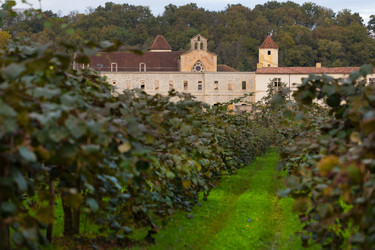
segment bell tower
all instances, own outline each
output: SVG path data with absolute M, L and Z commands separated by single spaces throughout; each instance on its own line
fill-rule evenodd
M 200 50 L 207 51 L 207 39 L 202 36 L 199 34 L 195 36 L 191 39 L 191 50 Z
M 256 68 L 274 67 L 278 67 L 278 54 L 279 48 L 272 38 L 268 35 L 260 47 L 259 45 L 259 60 Z

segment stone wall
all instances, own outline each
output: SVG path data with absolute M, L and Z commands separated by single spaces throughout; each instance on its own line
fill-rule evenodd
M 255 91 L 255 72 L 206 72 L 202 73 L 184 72 L 102 72 L 101 75 L 108 77 L 108 82 L 115 86 L 117 92 L 121 92 L 126 89 L 140 88 L 150 94 L 156 94 L 158 93 L 166 95 L 170 89 L 174 89 L 179 92 L 189 93 L 195 96 L 199 100 L 207 103 L 211 105 L 218 103 L 227 102 L 234 99 Z M 256 97 L 246 97 L 246 101 L 254 101 Z

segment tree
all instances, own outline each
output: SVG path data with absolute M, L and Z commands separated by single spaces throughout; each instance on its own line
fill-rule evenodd
M 375 33 L 375 15 L 371 15 L 370 18 L 370 20 L 368 22 L 367 28 L 370 33 L 370 34 L 374 39 Z
M 8 33 L 10 32 L 4 31 L 3 32 L 0 28 L 0 48 L 6 47 L 5 46 L 7 42 L 11 37 L 12 36 Z

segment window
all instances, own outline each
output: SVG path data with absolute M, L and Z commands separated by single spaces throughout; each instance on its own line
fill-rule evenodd
M 141 90 L 145 90 L 145 81 L 142 80 L 140 83 L 140 86 Z
M 203 43 L 200 43 L 200 50 L 203 50 Z
M 131 84 L 130 80 L 127 80 L 126 83 L 126 88 L 129 89 L 131 88 Z
M 198 61 L 194 64 L 194 65 L 192 69 L 194 72 L 203 72 L 204 70 L 204 66 L 202 62 Z
M 268 68 L 269 67 L 272 65 L 268 64 Z
M 111 63 L 111 71 L 118 71 L 118 68 L 117 63 Z
M 275 78 L 273 79 L 274 87 L 280 87 L 281 85 L 281 78 Z
M 199 49 L 198 48 L 198 45 L 196 41 L 194 45 L 195 50 Z
M 218 81 L 214 81 L 214 90 L 219 90 Z
M 242 90 L 246 90 L 246 81 L 242 81 Z
M 188 81 L 184 81 L 183 84 L 183 88 L 184 90 L 188 90 Z
M 198 41 L 200 41 L 200 36 L 198 36 Z
M 269 55 L 271 55 L 271 51 L 269 49 L 268 54 Z
M 233 86 L 232 83 L 228 83 L 228 90 L 233 90 Z
M 111 84 L 116 85 L 116 81 L 115 80 L 111 82 L 113 83 Z
M 174 86 L 173 80 L 170 80 L 169 83 L 169 90 L 171 90 L 175 87 Z
M 139 71 L 141 72 L 143 72 L 141 71 L 146 72 L 146 64 L 144 63 L 140 63 L 139 66 Z
M 202 90 L 203 89 L 202 82 L 203 81 L 198 81 L 198 90 Z
M 154 88 L 155 90 L 159 90 L 159 81 L 158 80 L 154 80 Z

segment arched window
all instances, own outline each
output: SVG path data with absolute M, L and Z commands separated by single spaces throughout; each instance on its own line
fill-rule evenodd
M 140 86 L 141 90 L 145 90 L 145 81 L 141 81 L 140 84 Z
M 114 71 L 118 71 L 118 68 L 117 63 L 111 63 L 111 71 L 113 72 Z
M 199 49 L 198 48 L 198 45 L 196 41 L 194 45 L 195 50 Z
M 203 46 L 204 46 L 202 42 L 200 44 L 200 50 L 203 50 Z
M 203 72 L 204 70 L 204 66 L 202 62 L 198 61 L 194 64 L 194 65 L 192 69 L 192 71 L 197 72 Z
M 154 80 L 154 90 L 159 90 L 159 81 L 158 80 Z
M 141 71 L 146 72 L 146 64 L 144 63 L 140 63 L 139 66 L 139 71 L 141 72 L 143 72 Z
M 228 90 L 233 90 L 233 86 L 232 83 L 228 83 Z

